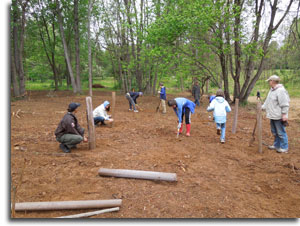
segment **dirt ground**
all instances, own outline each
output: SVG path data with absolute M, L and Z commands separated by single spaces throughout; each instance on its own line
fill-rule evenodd
M 41 92 L 31 92 L 28 99 L 11 102 L 11 165 L 10 169 L 12 186 L 18 186 L 15 202 L 31 202 L 110 199 L 122 199 L 121 211 L 94 216 L 94 218 L 300 218 L 300 124 L 299 117 L 292 117 L 288 131 L 290 149 L 288 154 L 279 154 L 263 145 L 263 153 L 258 153 L 257 140 L 249 147 L 256 116 L 255 106 L 240 107 L 238 125 L 236 134 L 231 133 L 234 110 L 228 116 L 225 144 L 219 143 L 219 137 L 216 133 L 215 125 L 206 109 L 208 102 L 206 98 L 202 98 L 201 105 L 192 116 L 191 137 L 181 135 L 178 140 L 175 133 L 177 125 L 176 116 L 171 108 L 166 109 L 168 114 L 154 113 L 159 101 L 158 97 L 146 96 L 137 99 L 143 110 L 138 113 L 128 112 L 128 102 L 123 95 L 117 94 L 114 127 L 106 126 L 96 127 L 96 149 L 88 151 L 88 143 L 82 143 L 69 154 L 62 153 L 54 136 L 54 132 L 70 101 L 82 103 L 77 116 L 82 127 L 87 128 L 85 95 L 75 96 L 70 92 L 64 91 L 53 93 Z M 98 175 L 99 168 L 129 169 L 176 173 L 178 181 L 173 182 L 104 177 Z M 15 218 L 50 218 L 92 211 L 93 210 L 63 210 L 61 211 L 38 211 L 16 212 Z M 111 101 L 111 92 L 94 92 L 93 101 L 94 108 L 106 100 Z M 273 138 L 270 131 L 269 121 L 263 116 L 263 141 L 268 144 L 272 143 Z M 296 116 L 300 113 L 292 112 Z M 191 98 L 187 93 L 186 97 Z M 11 188 L 11 198 L 13 193 Z

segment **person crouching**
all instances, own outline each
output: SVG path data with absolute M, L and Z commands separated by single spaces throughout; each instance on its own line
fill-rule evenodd
M 184 114 L 185 115 L 186 129 L 186 136 L 190 136 L 191 122 L 191 114 L 193 114 L 195 109 L 196 104 L 193 102 L 185 98 L 184 98 L 181 97 L 170 100 L 168 100 L 168 105 L 169 107 L 173 107 L 173 109 L 178 118 L 178 123 L 179 121 L 177 128 L 178 129 L 180 134 L 181 134 L 183 130 L 183 124 L 182 126 Z
M 60 143 L 59 148 L 65 153 L 71 153 L 70 149 L 75 148 L 76 148 L 76 145 L 83 141 L 86 142 L 89 140 L 84 136 L 84 130 L 85 129 L 81 128 L 75 115 L 77 112 L 80 105 L 79 103 L 70 103 L 67 110 L 68 110 L 67 114 L 65 114 L 63 118 L 58 125 L 57 129 L 55 131 L 56 140 Z
M 99 125 L 100 122 L 101 124 L 102 125 L 106 125 L 105 122 L 106 121 L 112 122 L 114 120 L 110 117 L 112 116 L 107 114 L 110 110 L 110 105 L 109 101 L 104 101 L 104 103 L 103 103 L 96 108 L 94 109 L 93 114 L 94 121 L 94 125 Z

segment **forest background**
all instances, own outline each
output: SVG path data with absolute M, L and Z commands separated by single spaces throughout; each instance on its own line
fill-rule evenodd
M 9 53 L 11 90 L 13 98 L 25 97 L 28 90 L 64 90 L 69 89 L 79 94 L 88 89 L 92 96 L 92 85 L 100 84 L 111 90 L 119 90 L 124 93 L 133 88 L 148 94 L 156 94 L 159 82 L 164 82 L 169 92 L 179 92 L 190 90 L 194 79 L 200 82 L 202 93 L 211 93 L 222 87 L 229 102 L 239 98 L 241 102 L 246 102 L 249 96 L 255 94 L 258 89 L 265 96 L 269 89 L 265 79 L 273 74 L 279 75 L 291 96 L 300 96 L 299 88 L 300 76 L 300 41 L 299 0 L 195 0 L 150 0 L 75 0 L 71 1 L 43 0 L 13 0 L 10 7 L 9 30 L 10 42 Z

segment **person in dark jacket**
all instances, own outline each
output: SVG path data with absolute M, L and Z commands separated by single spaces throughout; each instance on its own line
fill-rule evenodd
M 198 106 L 200 106 L 200 100 L 199 102 L 200 98 L 200 88 L 199 83 L 200 82 L 196 81 L 192 89 L 192 94 L 195 100 L 194 103 Z
M 260 91 L 257 91 L 257 101 L 258 99 L 261 100 L 261 98 Z
M 81 128 L 75 115 L 76 114 L 78 110 L 76 109 L 81 105 L 78 103 L 70 103 L 68 107 L 68 113 L 64 115 L 63 119 L 59 122 L 57 129 L 55 131 L 56 140 L 60 143 L 59 148 L 65 153 L 71 153 L 70 149 L 75 148 L 76 148 L 76 145 L 83 141 L 86 142 L 88 141 L 86 137 L 84 135 L 84 130 L 85 129 Z
M 163 111 L 163 112 L 161 113 L 166 114 L 166 89 L 163 84 L 164 83 L 160 83 L 160 89 L 161 87 L 160 91 L 157 92 L 160 94 L 160 98 Z
M 138 107 L 137 102 L 138 101 L 136 101 L 138 97 L 142 96 L 144 94 L 141 92 L 134 92 L 133 91 L 126 93 L 125 98 L 126 96 L 126 98 L 129 102 L 129 111 L 132 111 L 132 107 L 134 110 L 134 112 L 138 112 L 138 110 L 136 108 L 137 105 Z

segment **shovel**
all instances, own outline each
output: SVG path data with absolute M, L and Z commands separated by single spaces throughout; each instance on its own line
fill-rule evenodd
M 180 130 L 178 128 L 177 133 L 177 137 L 175 138 L 179 138 L 180 131 L 179 133 Z
M 139 111 L 143 111 L 143 107 L 142 109 L 138 104 L 135 105 L 136 107 Z
M 161 105 L 161 101 L 160 100 L 159 104 L 156 109 L 156 112 L 158 112 Z
M 252 145 L 255 140 L 255 134 L 257 122 L 257 118 L 255 124 L 252 134 L 252 137 L 249 143 L 249 146 L 253 146 Z

